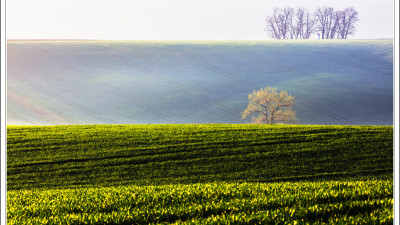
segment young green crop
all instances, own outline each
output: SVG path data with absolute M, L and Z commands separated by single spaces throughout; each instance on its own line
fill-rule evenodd
M 298 126 L 226 125 L 95 125 L 73 126 L 9 126 L 7 136 L 7 212 L 8 224 L 153 224 L 164 223 L 187 224 L 224 224 L 228 223 L 267 224 L 349 224 L 391 224 L 393 220 L 393 128 L 389 126 Z
M 155 186 L 136 186 L 68 189 L 60 190 L 24 190 L 8 191 L 7 195 L 8 213 L 8 224 L 149 224 L 162 223 L 185 224 L 228 224 L 235 223 L 258 224 L 306 224 L 310 223 L 341 224 L 353 223 L 358 224 L 391 224 L 393 220 L 393 193 L 391 180 L 381 180 L 379 181 L 355 181 L 351 182 L 341 181 L 305 182 L 257 183 L 202 183 L 184 185 L 180 184 Z
M 189 183 L 224 181 L 266 182 L 312 180 L 387 179 L 393 175 L 393 128 L 389 126 L 303 126 L 233 125 L 211 124 L 209 125 L 90 125 L 68 126 L 9 126 L 7 136 L 7 186 L 9 190 L 40 188 L 60 188 L 93 187 L 123 185 L 153 185 L 175 183 Z

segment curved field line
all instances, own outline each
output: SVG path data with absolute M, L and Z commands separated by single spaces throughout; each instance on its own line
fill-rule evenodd
M 203 67 L 215 73 L 216 74 L 220 75 L 229 79 L 238 81 L 248 87 L 253 88 L 254 88 L 254 85 L 246 80 L 244 80 L 234 75 L 224 71 L 201 60 L 193 54 L 191 54 L 191 57 L 180 55 L 187 59 L 202 67 Z M 180 49 L 180 47 L 175 46 L 175 48 Z M 179 54 L 180 51 L 174 51 Z
M 7 107 L 6 114 L 8 113 L 13 114 L 13 117 L 14 115 L 17 119 L 22 120 L 34 125 L 38 125 L 38 124 L 23 116 L 20 116 L 22 115 L 16 113 L 12 110 L 8 108 Z
M 162 73 L 158 72 L 158 73 L 148 70 L 134 62 L 125 60 L 123 57 L 115 55 L 116 54 L 108 53 L 112 56 L 118 60 L 126 65 L 138 70 L 155 78 L 165 82 L 176 88 L 180 89 L 186 93 L 193 96 L 198 98 L 202 101 L 211 105 L 215 106 L 221 110 L 228 113 L 233 117 L 237 118 L 237 116 L 238 112 L 213 100 L 212 99 L 205 96 L 204 95 L 196 94 L 192 92 L 186 88 L 181 84 L 179 82 L 175 81 L 172 80 L 159 75 L 160 74 L 164 74 L 166 73 Z
M 43 105 L 48 109 L 49 109 L 54 112 L 53 114 L 57 117 L 62 120 L 68 124 L 78 124 L 78 121 L 75 120 L 69 116 L 65 114 L 58 109 L 49 105 L 44 104 L 42 103 L 38 103 Z M 18 92 L 15 88 L 9 87 L 6 88 L 8 89 L 12 89 L 16 92 Z M 18 81 L 22 82 L 21 80 Z M 13 77 L 15 78 L 14 75 Z M 24 84 L 26 84 L 25 82 Z
M 320 51 L 310 47 L 307 47 L 311 50 L 318 53 L 319 54 L 336 60 L 346 65 L 360 69 L 366 71 L 376 73 L 385 74 L 391 76 L 394 74 L 386 72 L 377 70 L 372 68 L 357 64 L 348 60 L 345 60 L 338 57 L 332 54 L 325 52 Z
M 26 85 L 31 87 L 47 95 L 51 96 L 68 105 L 73 108 L 77 109 L 78 111 L 83 110 L 88 114 L 91 116 L 95 117 L 101 121 L 105 122 L 103 123 L 108 123 L 108 121 L 103 120 L 98 114 L 88 109 L 87 108 L 67 100 L 63 97 L 53 92 L 47 90 L 39 85 L 36 84 L 31 81 L 28 81 L 24 79 L 19 77 L 9 70 L 6 72 L 13 77 Z
M 255 85 L 249 82 L 239 78 L 235 76 L 210 65 L 200 60 L 193 55 L 191 56 L 193 57 L 185 57 L 199 65 L 209 69 L 215 73 L 223 76 L 240 82 L 248 87 L 252 88 L 253 89 L 257 89 L 259 88 Z M 317 107 L 313 107 L 311 104 L 307 103 L 303 100 L 299 100 L 297 99 L 296 101 L 326 116 L 336 121 L 338 121 L 345 124 L 354 124 L 354 123 L 326 110 L 321 109 Z
M 295 73 L 299 77 L 305 77 L 301 75 L 306 74 L 292 67 L 286 65 L 282 63 L 278 60 L 274 61 L 269 57 L 265 55 L 259 53 L 253 52 L 250 53 L 253 54 L 267 61 L 271 64 L 276 65 L 287 70 L 288 71 Z M 309 103 L 307 103 L 303 100 L 295 100 L 307 106 L 308 107 L 318 111 L 323 114 L 326 115 L 335 120 L 338 120 L 345 121 L 345 123 L 350 125 L 354 123 L 339 116 L 333 113 L 323 109 L 319 109 L 318 107 L 311 106 L 313 105 Z M 324 78 L 316 78 L 339 86 L 340 86 L 341 82 L 336 82 L 330 79 Z M 322 89 L 318 87 L 313 87 L 320 90 L 322 90 Z M 351 88 L 347 88 L 345 89 L 352 90 Z M 363 94 L 362 92 L 358 92 L 356 93 Z
M 62 67 L 74 73 L 87 78 L 93 81 L 105 89 L 131 102 L 148 111 L 157 117 L 168 122 L 169 123 L 179 123 L 179 122 L 173 119 L 167 118 L 169 117 L 160 112 L 158 112 L 151 107 L 147 104 L 143 102 L 138 99 L 119 91 L 100 81 L 96 79 L 90 75 L 74 68 L 70 67 L 70 66 L 63 63 L 62 63 L 45 50 L 37 46 L 34 47 L 36 48 L 42 52 L 50 59 Z
M 365 92 L 355 87 L 347 85 L 347 84 L 327 78 L 315 78 L 326 82 L 327 82 L 340 87 L 344 88 L 349 91 L 357 93 L 361 95 L 368 95 L 373 98 L 377 101 L 385 104 L 392 107 L 393 104 L 385 99 L 367 92 Z M 299 77 L 303 77 L 302 75 L 306 73 L 304 72 L 280 62 L 280 60 L 272 60 L 270 57 L 263 54 L 254 52 L 254 54 L 276 65 L 281 66 L 284 68 L 287 68 L 287 70 L 295 73 L 299 75 Z M 270 59 L 265 59 L 268 58 Z

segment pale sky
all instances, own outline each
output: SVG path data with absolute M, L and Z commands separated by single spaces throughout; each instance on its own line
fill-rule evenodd
M 318 7 L 327 6 L 339 10 L 352 6 L 359 12 L 359 20 L 356 33 L 348 38 L 357 39 L 393 38 L 394 24 L 394 0 L 303 0 L 299 1 L 291 0 L 34 0 L 6 0 L 6 39 L 90 39 L 113 40 L 262 40 L 270 38 L 265 30 L 266 26 L 265 18 L 272 13 L 273 7 L 282 8 L 288 6 L 294 7 L 303 6 L 313 12 Z

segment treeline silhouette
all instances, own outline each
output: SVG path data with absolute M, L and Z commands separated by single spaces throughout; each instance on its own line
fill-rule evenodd
M 318 38 L 327 39 L 347 39 L 348 35 L 355 34 L 355 25 L 358 20 L 358 13 L 352 6 L 343 10 L 335 10 L 331 7 L 318 7 L 315 12 L 309 12 L 309 10 L 303 7 L 298 7 L 297 9 L 290 7 L 286 7 L 284 8 L 274 8 L 272 14 L 266 18 L 267 25 L 266 30 L 271 37 L 275 39 L 309 39 L 312 33 L 317 33 Z

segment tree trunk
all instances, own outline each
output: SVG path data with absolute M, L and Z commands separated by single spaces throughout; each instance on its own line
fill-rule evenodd
M 268 115 L 267 106 L 266 105 L 264 106 L 265 112 L 265 120 L 268 125 Z

